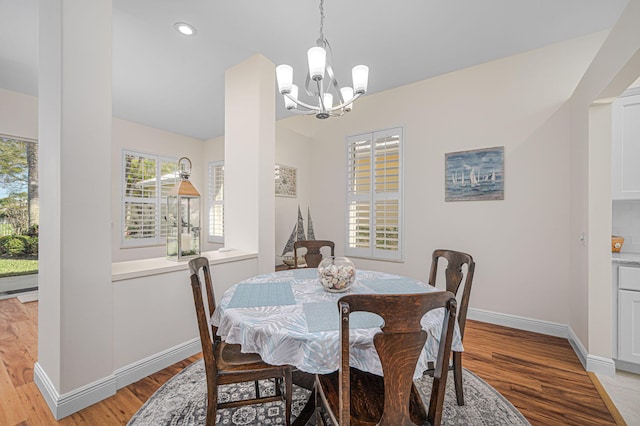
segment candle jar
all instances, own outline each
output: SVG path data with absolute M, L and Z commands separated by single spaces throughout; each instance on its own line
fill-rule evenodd
M 318 275 L 320 282 L 325 290 L 332 292 L 343 292 L 348 290 L 355 280 L 356 270 L 352 261 L 346 257 L 329 256 L 324 258 L 318 266 Z

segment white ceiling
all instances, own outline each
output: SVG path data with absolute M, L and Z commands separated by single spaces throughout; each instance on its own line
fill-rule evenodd
M 113 111 L 117 117 L 201 139 L 222 135 L 224 131 L 224 71 L 255 53 L 261 53 L 276 64 L 288 63 L 294 67 L 294 81 L 301 86 L 305 75 L 306 50 L 314 45 L 319 33 L 319 1 L 313 0 L 113 0 Z M 611 28 L 629 0 L 325 0 L 325 34 L 334 50 L 334 70 L 342 85 L 350 85 L 350 68 L 362 62 L 370 67 L 369 94 L 572 38 Z M 0 0 L 0 87 L 37 96 L 37 0 Z M 188 22 L 197 28 L 197 37 L 188 38 L 177 33 L 172 26 L 178 21 Z M 278 95 L 277 118 L 288 116 Z

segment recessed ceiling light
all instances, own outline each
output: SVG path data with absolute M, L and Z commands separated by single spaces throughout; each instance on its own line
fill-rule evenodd
M 184 35 L 189 36 L 194 36 L 197 32 L 195 28 L 191 25 L 183 22 L 178 22 L 174 24 L 174 28 L 179 32 Z

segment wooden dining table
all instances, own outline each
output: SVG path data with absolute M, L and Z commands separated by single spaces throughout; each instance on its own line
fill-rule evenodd
M 294 269 L 259 275 L 237 283 L 227 290 L 219 301 L 211 320 L 211 324 L 218 327 L 218 335 L 228 343 L 241 345 L 242 351 L 248 353 L 258 353 L 266 363 L 277 365 L 290 365 L 302 372 L 313 374 L 328 374 L 338 370 L 340 358 L 339 321 L 337 302 L 344 294 L 408 294 L 438 291 L 436 288 L 415 279 L 376 271 L 358 270 L 354 283 L 346 293 L 337 293 L 326 291 L 319 282 L 317 268 Z M 373 343 L 373 337 L 380 329 L 383 320 L 375 314 L 363 312 L 352 313 L 350 322 L 351 366 L 370 373 L 382 375 L 382 368 Z M 437 359 L 439 340 L 445 311 L 441 309 L 429 312 L 420 321 L 428 336 L 414 373 L 414 379 L 420 378 L 431 363 Z M 457 323 L 452 344 L 452 350 L 463 351 Z

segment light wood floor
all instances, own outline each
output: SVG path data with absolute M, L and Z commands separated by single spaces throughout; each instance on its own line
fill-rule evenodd
M 614 425 L 614 421 L 566 340 L 472 321 L 468 321 L 465 338 L 465 353 L 462 364 L 487 381 L 518 408 L 533 425 Z M 33 366 L 37 358 L 37 302 L 22 304 L 16 299 L 0 300 L 0 409 L 0 425 L 105 425 L 124 425 L 159 386 L 199 357 L 192 357 L 119 390 L 116 395 L 59 421 L 55 421 L 33 381 Z

